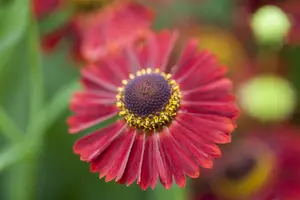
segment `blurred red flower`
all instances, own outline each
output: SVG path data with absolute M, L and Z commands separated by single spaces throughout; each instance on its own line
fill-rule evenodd
M 224 77 L 226 69 L 218 64 L 216 57 L 207 51 L 198 51 L 197 40 L 193 39 L 189 40 L 177 62 L 170 64 L 170 58 L 176 55 L 172 53 L 178 37 L 177 33 L 163 31 L 157 34 L 151 33 L 147 34 L 145 40 L 137 45 L 131 45 L 113 57 L 107 57 L 94 64 L 89 65 L 81 70 L 83 91 L 75 93 L 72 99 L 70 109 L 76 114 L 68 119 L 69 133 L 76 133 L 87 129 L 105 121 L 115 116 L 119 116 L 115 123 L 94 132 L 78 140 L 74 146 L 74 152 L 80 155 L 81 159 L 91 164 L 91 172 L 100 172 L 100 178 L 105 177 L 107 182 L 115 179 L 118 183 L 130 185 L 135 181 L 145 190 L 150 186 L 155 188 L 158 178 L 165 188 L 170 188 L 174 179 L 179 186 L 184 187 L 186 182 L 186 175 L 193 178 L 199 177 L 199 166 L 206 168 L 212 168 L 212 159 L 220 156 L 221 152 L 215 143 L 228 143 L 232 140 L 230 134 L 235 128 L 234 121 L 237 117 L 239 111 L 234 102 L 234 96 L 230 94 L 232 85 L 230 80 Z
M 213 192 L 209 197 L 211 197 L 229 200 L 241 199 L 270 200 L 280 199 L 285 200 L 293 200 L 300 199 L 300 160 L 298 155 L 300 154 L 300 141 L 299 130 L 292 128 L 294 127 L 285 126 L 280 128 L 275 128 L 263 129 L 258 131 L 250 132 L 243 137 L 233 145 L 230 151 L 226 151 L 223 156 L 216 164 L 217 168 L 214 168 L 212 176 L 209 176 L 210 181 Z M 205 198 L 201 194 L 197 193 L 197 197 Z
M 118 50 L 122 49 L 126 45 L 142 39 L 145 33 L 150 30 L 150 28 L 153 16 L 151 12 L 147 9 L 138 4 L 130 3 L 132 4 L 119 4 L 111 6 L 104 10 L 98 13 L 96 13 L 88 18 L 80 16 L 77 21 L 79 29 L 80 34 L 82 37 L 82 54 L 85 59 L 91 61 L 96 61 L 109 54 L 114 53 Z
M 54 49 L 63 38 L 70 40 L 72 45 L 71 52 L 75 59 L 82 60 L 95 61 L 95 57 L 100 58 L 118 49 L 122 49 L 125 45 L 140 39 L 143 33 L 149 30 L 152 22 L 153 16 L 152 12 L 145 7 L 132 1 L 112 1 L 114 2 L 99 4 L 100 6 L 92 9 L 92 11 L 84 10 L 86 12 L 75 12 L 68 21 L 59 28 L 42 36 L 42 46 L 45 51 L 48 52 Z M 34 4 L 35 11 L 38 16 L 43 16 L 48 13 L 58 9 L 59 4 L 58 0 L 51 0 L 45 1 L 35 0 Z M 88 9 L 84 5 L 83 3 L 83 9 Z

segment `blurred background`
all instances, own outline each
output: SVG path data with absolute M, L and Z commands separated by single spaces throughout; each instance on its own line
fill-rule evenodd
M 72 151 L 73 143 L 81 136 L 68 134 L 66 119 L 72 114 L 67 110 L 71 93 L 78 88 L 79 71 L 85 64 L 80 51 L 81 45 L 84 41 L 85 28 L 78 28 L 78 21 L 89 18 L 111 4 L 114 0 L 0 0 L 0 180 L 0 200 L 94 200 L 99 199 L 166 200 L 300 200 L 300 112 L 299 101 L 300 85 L 300 0 L 143 0 L 134 2 L 145 6 L 153 11 L 153 23 L 151 27 L 156 30 L 169 29 L 180 30 L 182 39 L 196 37 L 200 40 L 199 49 L 209 49 L 217 55 L 221 63 L 229 68 L 228 76 L 234 81 L 234 88 L 242 113 L 237 123 L 239 128 L 233 133 L 233 139 L 231 144 L 221 146 L 224 155 L 215 161 L 213 170 L 202 170 L 199 180 L 190 180 L 185 190 L 175 186 L 167 191 L 160 185 L 154 190 L 142 191 L 136 184 L 129 187 L 112 182 L 106 184 L 104 180 L 99 180 L 98 174 L 89 173 L 89 165 L 81 161 Z

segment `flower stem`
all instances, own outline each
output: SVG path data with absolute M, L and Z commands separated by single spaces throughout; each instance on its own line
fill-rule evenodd
M 44 131 L 44 130 L 39 123 L 35 123 L 34 121 L 39 114 L 43 108 L 43 98 L 44 94 L 42 62 L 37 24 L 34 18 L 29 18 L 28 35 L 28 41 L 29 63 L 30 85 L 30 103 L 29 124 L 25 135 L 26 137 L 26 141 L 32 142 L 32 147 L 36 147 L 31 150 L 31 157 L 26 157 L 17 165 L 15 167 L 11 175 L 11 185 L 10 196 L 11 200 L 30 200 L 35 199 L 34 195 L 36 186 L 37 172 L 38 154 L 40 149 L 41 143 L 43 138 L 36 136 L 36 131 Z M 37 128 L 29 128 L 33 126 Z M 44 118 L 44 115 L 40 116 Z
M 41 52 L 39 42 L 39 38 L 37 25 L 35 20 L 34 19 L 30 19 L 29 27 L 28 40 L 29 61 L 30 83 L 30 91 L 31 93 L 30 98 L 31 96 L 30 103 L 30 120 L 35 120 L 35 117 L 42 107 L 43 103 L 43 95 L 44 91 L 43 82 L 43 78 L 42 63 Z M 33 123 L 30 121 L 29 124 Z
M 38 177 L 36 176 L 37 170 L 37 159 L 33 157 L 29 158 L 24 159 L 16 165 L 13 166 L 13 170 L 10 176 L 12 176 L 10 188 L 10 199 L 13 200 L 31 200 L 35 199 L 36 178 Z
M 12 143 L 15 143 L 21 140 L 23 135 L 22 131 L 19 128 L 14 122 L 6 113 L 2 107 L 0 105 L 0 130 L 3 135 L 7 137 L 6 138 Z

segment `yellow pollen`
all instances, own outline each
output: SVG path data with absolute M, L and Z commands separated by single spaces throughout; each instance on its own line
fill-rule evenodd
M 125 95 L 124 96 L 125 87 L 129 81 L 126 80 L 122 80 L 123 86 L 118 89 L 118 93 L 116 97 L 117 101 L 116 105 L 119 110 L 119 114 L 126 122 L 130 127 L 146 132 L 146 133 L 157 132 L 161 131 L 165 127 L 169 125 L 175 117 L 180 106 L 181 95 L 179 87 L 175 80 L 171 79 L 171 74 L 167 74 L 163 73 L 158 69 L 153 70 L 149 68 L 137 71 L 135 75 L 131 74 L 129 75 L 129 79 L 134 79 L 135 77 L 142 76 L 146 74 L 158 74 L 162 76 L 168 83 L 170 87 L 171 94 L 168 103 L 158 112 L 150 114 L 147 116 L 139 116 L 133 113 L 125 107 L 124 99 Z

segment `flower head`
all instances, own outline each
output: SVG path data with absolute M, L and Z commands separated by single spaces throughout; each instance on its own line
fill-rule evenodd
M 300 158 L 297 156 L 300 152 L 299 144 L 300 140 L 298 129 L 294 127 L 285 125 L 280 127 L 270 127 L 247 132 L 241 133 L 242 137 L 226 150 L 222 158 L 217 160 L 216 166 L 208 178 L 212 191 L 212 195 L 220 199 L 226 199 L 230 200 L 239 199 L 246 199 L 269 200 L 279 199 L 290 200 L 300 198 L 300 174 L 299 170 L 300 164 Z M 195 188 L 195 192 L 199 194 L 199 188 Z
M 276 156 L 273 150 L 265 142 L 258 138 L 254 137 L 249 137 L 241 139 L 232 146 L 224 155 L 219 161 L 216 168 L 213 171 L 210 182 L 211 187 L 215 194 L 226 199 L 266 199 L 264 198 L 258 198 L 258 196 L 262 197 L 266 195 L 269 191 L 271 184 L 274 179 L 274 175 L 276 172 L 277 165 L 276 160 Z M 255 148 L 250 151 L 248 150 L 255 146 Z M 260 192 L 264 190 L 264 194 Z
M 140 4 L 134 3 L 118 3 L 112 4 L 99 12 L 95 13 L 88 17 L 84 16 L 77 19 L 80 34 L 82 35 L 82 42 L 83 40 L 81 51 L 85 60 L 96 61 L 106 56 L 117 52 L 128 44 L 135 42 L 142 38 L 144 34 L 148 31 L 152 23 L 153 16 L 151 11 Z
M 206 168 L 212 168 L 212 159 L 220 156 L 221 152 L 215 143 L 228 143 L 231 139 L 230 133 L 235 129 L 234 121 L 239 112 L 234 102 L 234 97 L 230 94 L 231 86 L 231 81 L 223 77 L 227 71 L 217 63 L 216 57 L 206 51 L 199 52 L 197 41 L 193 39 L 188 42 L 177 62 L 173 64 L 169 61 L 178 36 L 177 32 L 173 33 L 166 31 L 157 34 L 153 33 L 147 34 L 145 41 L 140 44 L 127 46 L 125 50 L 113 57 L 108 57 L 81 70 L 82 77 L 83 91 L 75 93 L 70 106 L 75 115 L 68 119 L 69 133 L 77 133 L 118 115 L 116 122 L 81 138 L 74 144 L 74 152 L 80 155 L 81 159 L 91 164 L 91 171 L 100 173 L 99 178 L 106 177 L 106 182 L 114 179 L 118 182 L 130 185 L 135 181 L 145 190 L 150 186 L 154 188 L 159 180 L 165 188 L 170 188 L 174 180 L 179 186 L 184 187 L 186 180 L 185 175 L 194 178 L 199 176 L 199 166 Z
M 75 7 L 75 11 L 67 22 L 63 24 L 58 28 L 44 35 L 42 39 L 42 45 L 44 50 L 49 51 L 53 50 L 63 38 L 65 38 L 70 41 L 72 47 L 71 49 L 71 53 L 76 60 L 93 62 L 106 56 L 117 52 L 123 48 L 126 45 L 141 39 L 144 33 L 148 31 L 152 23 L 153 16 L 151 11 L 142 5 L 135 2 L 114 0 L 116 1 L 99 0 L 93 1 L 73 0 L 68 3 Z M 43 6 L 42 2 L 35 0 L 39 6 Z

